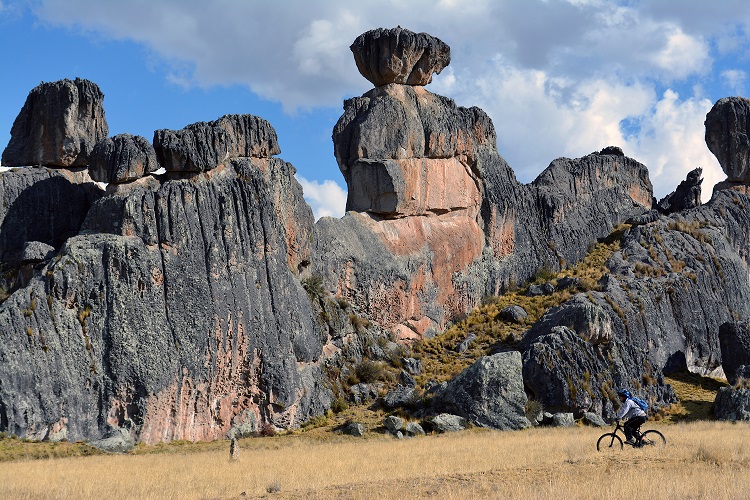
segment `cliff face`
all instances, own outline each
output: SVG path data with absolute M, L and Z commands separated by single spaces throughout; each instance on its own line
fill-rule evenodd
M 279 151 L 274 131 L 264 120 L 236 115 L 211 124 L 194 124 L 188 133 L 160 131 L 156 137 L 167 137 L 171 147 L 189 157 L 194 147 L 204 154 L 201 173 L 185 173 L 183 164 L 167 164 L 168 172 L 159 178 L 148 176 L 132 181 L 121 179 L 86 205 L 81 194 L 68 200 L 78 218 L 72 223 L 55 222 L 45 234 L 20 233 L 6 249 L 17 248 L 31 238 L 57 246 L 55 258 L 39 264 L 29 282 L 0 304 L 0 426 L 9 433 L 40 439 L 95 439 L 125 428 L 137 441 L 152 442 L 177 439 L 204 440 L 224 437 L 228 432 L 249 434 L 269 424 L 282 428 L 293 427 L 328 408 L 332 398 L 320 368 L 322 349 L 327 340 L 318 326 L 308 297 L 295 273 L 308 257 L 313 220 L 290 165 L 269 155 Z M 75 174 L 21 168 L 0 176 L 9 208 L 2 223 L 17 224 L 8 214 L 25 213 L 38 220 L 45 217 L 31 201 L 50 195 L 49 183 Z M 110 171 L 127 171 L 142 176 L 154 168 L 129 168 L 141 158 L 104 143 L 97 175 L 110 180 Z M 200 142 L 218 125 L 223 141 Z M 252 147 L 258 135 L 253 130 L 265 130 L 262 143 Z M 47 201 L 65 207 L 58 194 Z M 72 218 L 62 209 L 59 218 L 66 222 Z M 77 194 L 79 183 L 66 190 Z M 192 138 L 180 146 L 180 136 Z

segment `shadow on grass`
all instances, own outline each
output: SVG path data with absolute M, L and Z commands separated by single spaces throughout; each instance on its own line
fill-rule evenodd
M 713 403 L 719 389 L 728 385 L 726 382 L 708 377 L 704 377 L 690 372 L 677 372 L 668 374 L 666 381 L 672 385 L 678 398 L 678 403 L 668 408 L 665 413 L 664 418 L 675 422 L 690 422 L 700 420 L 713 420 Z

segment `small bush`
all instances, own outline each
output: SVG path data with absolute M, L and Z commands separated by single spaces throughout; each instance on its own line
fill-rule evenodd
M 382 362 L 371 361 L 369 360 L 364 360 L 355 367 L 354 373 L 359 381 L 365 383 L 370 383 L 378 381 L 386 381 L 388 378 L 388 374 L 387 370 Z
M 323 280 L 321 276 L 317 275 L 313 275 L 306 278 L 301 281 L 303 287 L 311 299 L 312 300 L 319 300 L 323 298 L 325 294 L 325 290 L 323 286 Z
M 348 409 L 348 405 L 346 401 L 340 396 L 335 399 L 334 400 L 331 406 L 331 410 L 336 414 L 340 413 Z

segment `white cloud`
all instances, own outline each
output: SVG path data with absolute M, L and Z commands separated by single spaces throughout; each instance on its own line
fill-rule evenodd
M 745 71 L 737 69 L 729 69 L 721 72 L 721 77 L 725 83 L 732 91 L 736 95 L 743 95 L 745 88 L 745 84 L 747 80 L 747 74 Z
M 670 78 L 683 79 L 693 73 L 699 73 L 708 69 L 709 53 L 707 43 L 699 37 L 693 37 L 686 34 L 677 27 L 673 27 L 662 49 L 652 58 L 655 64 L 664 71 Z
M 334 180 L 326 180 L 321 183 L 314 181 L 310 181 L 299 175 L 295 175 L 302 187 L 305 199 L 311 207 L 316 220 L 325 216 L 330 216 L 339 218 L 343 216 L 345 212 L 347 193 Z

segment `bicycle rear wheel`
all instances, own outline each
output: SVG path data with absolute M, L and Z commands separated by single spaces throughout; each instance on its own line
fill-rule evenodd
M 646 447 L 650 447 L 663 448 L 666 444 L 666 440 L 664 436 L 659 431 L 655 430 L 648 430 L 643 433 L 641 439 L 641 446 Z
M 597 442 L 597 450 L 600 452 L 608 452 L 621 451 L 623 448 L 623 443 L 621 438 L 617 434 L 613 433 L 606 433 L 599 438 Z

